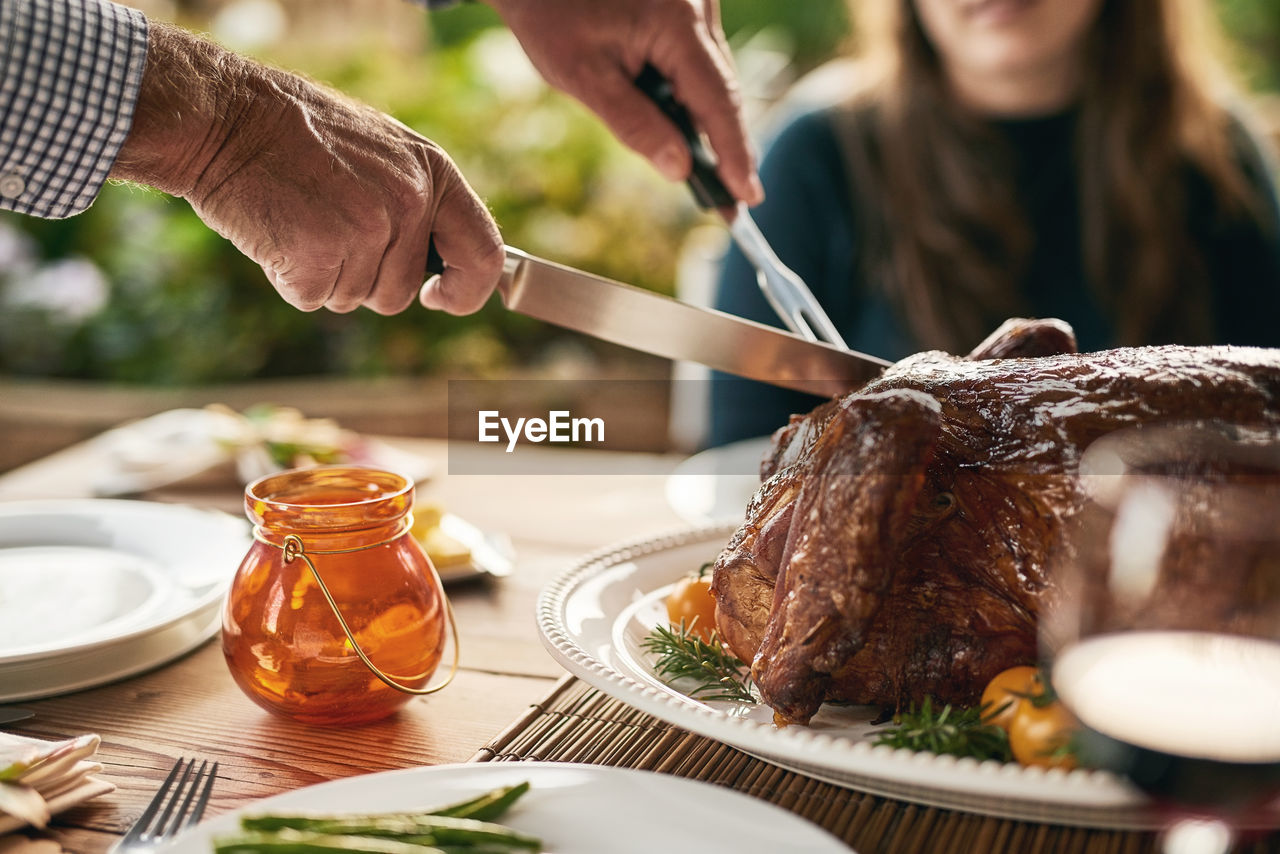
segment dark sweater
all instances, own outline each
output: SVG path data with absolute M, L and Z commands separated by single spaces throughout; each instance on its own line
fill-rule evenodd
M 803 113 L 784 128 L 768 150 L 760 169 L 768 198 L 752 214 L 781 259 L 808 284 L 852 348 L 895 361 L 921 349 L 884 294 L 860 281 L 850 180 L 830 110 Z M 1018 196 L 1035 238 L 1022 288 L 1031 316 L 1061 318 L 1073 326 L 1082 352 L 1116 347 L 1113 329 L 1086 283 L 1072 156 L 1073 113 L 1037 119 L 1001 122 L 995 129 L 1005 137 L 1013 154 Z M 1191 235 L 1201 249 L 1213 289 L 1217 343 L 1280 347 L 1280 205 L 1259 151 L 1242 132 L 1240 158 L 1247 177 L 1269 208 L 1270 225 L 1238 219 L 1227 223 L 1205 212 L 1212 208 L 1207 182 L 1193 178 L 1188 189 Z M 769 433 L 786 423 L 789 414 L 809 411 L 819 399 L 718 373 L 712 379 L 710 446 Z M 716 308 L 771 325 L 782 326 L 760 293 L 751 267 L 735 246 L 726 257 L 717 287 Z

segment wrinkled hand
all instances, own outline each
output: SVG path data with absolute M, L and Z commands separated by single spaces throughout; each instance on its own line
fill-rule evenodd
M 285 301 L 303 310 L 351 311 L 362 305 L 385 315 L 405 310 L 422 288 L 430 237 L 447 265 L 447 271 L 421 292 L 423 305 L 459 314 L 477 310 L 492 292 L 502 271 L 503 251 L 499 231 L 486 209 L 444 150 L 389 117 L 293 75 L 257 65 L 176 28 L 152 25 L 147 67 L 132 129 L 112 175 L 138 181 L 187 199 L 202 219 L 260 265 Z
M 679 132 L 632 83 L 648 61 L 672 83 L 675 97 L 687 107 L 719 159 L 718 173 L 734 197 L 753 205 L 764 199 L 745 128 L 736 78 L 719 19 L 718 0 L 486 0 L 497 10 L 548 83 L 575 97 L 600 116 L 621 141 L 652 162 L 670 180 L 684 180 L 691 170 L 691 157 Z

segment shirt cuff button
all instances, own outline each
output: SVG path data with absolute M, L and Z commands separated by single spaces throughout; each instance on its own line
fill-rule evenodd
M 16 199 L 22 195 L 26 188 L 25 181 L 17 174 L 9 173 L 0 176 L 0 197 L 12 199 Z

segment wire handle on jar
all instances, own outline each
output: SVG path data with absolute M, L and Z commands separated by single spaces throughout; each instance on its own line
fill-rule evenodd
M 458 673 L 460 652 L 458 629 L 450 601 L 447 596 L 442 593 L 450 628 L 453 648 L 453 659 L 448 676 L 438 685 L 414 688 L 402 683 L 379 668 L 362 649 L 300 538 L 294 534 L 288 534 L 278 548 L 282 549 L 284 562 L 286 566 L 295 559 L 301 559 L 307 565 L 356 654 L 371 672 L 384 684 L 403 693 L 414 695 L 427 695 L 436 693 L 450 684 Z M 408 529 L 407 524 L 394 536 L 381 542 L 344 549 L 326 550 L 317 550 L 315 554 L 346 554 L 384 545 L 399 538 Z M 257 536 L 259 540 L 274 545 L 261 536 Z

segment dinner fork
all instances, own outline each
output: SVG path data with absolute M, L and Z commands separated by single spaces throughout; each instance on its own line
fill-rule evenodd
M 216 776 L 218 763 L 209 764 L 207 760 L 201 762 L 197 769 L 195 760 L 178 759 L 153 798 L 139 818 L 111 852 L 118 854 L 148 850 L 174 837 L 181 831 L 199 822 L 207 805 Z

